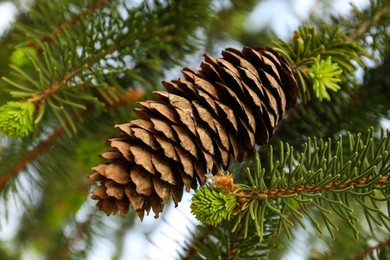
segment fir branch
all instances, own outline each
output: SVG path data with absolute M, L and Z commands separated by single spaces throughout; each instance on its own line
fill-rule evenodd
M 289 111 L 287 118 L 281 121 L 270 143 L 276 146 L 280 139 L 290 140 L 290 144 L 296 149 L 301 149 L 301 144 L 304 142 L 303 137 L 306 135 L 315 135 L 322 138 L 333 138 L 338 136 L 342 130 L 345 130 L 357 133 L 363 131 L 371 126 L 380 127 L 380 118 L 388 116 L 388 105 L 375 106 L 378 104 L 386 103 L 390 96 L 386 83 L 388 79 L 387 73 L 389 66 L 389 59 L 385 58 L 385 62 L 379 67 L 366 72 L 365 81 L 361 87 L 343 86 L 339 93 L 332 94 L 331 102 L 325 102 L 321 103 L 315 100 L 310 101 L 304 105 L 300 105 L 295 109 Z M 268 149 L 265 146 L 263 150 Z
M 39 42 L 43 55 L 39 57 L 29 57 L 32 67 L 36 72 L 35 76 L 29 75 L 19 68 L 14 66 L 12 68 L 16 78 L 11 80 L 4 76 L 5 81 L 14 88 L 10 93 L 16 98 L 24 98 L 37 104 L 38 116 L 43 114 L 43 106 L 48 108 L 55 114 L 57 121 L 63 123 L 76 109 L 81 108 L 85 109 L 88 105 L 95 104 L 97 109 L 101 109 L 103 103 L 98 101 L 100 96 L 106 98 L 101 91 L 114 92 L 109 89 L 112 84 L 116 87 L 122 83 L 121 78 L 126 77 L 125 84 L 122 88 L 127 88 L 130 81 L 147 81 L 141 74 L 141 69 L 136 70 L 138 65 L 149 66 L 151 62 L 160 63 L 160 55 L 169 60 L 160 65 L 167 66 L 176 60 L 177 56 L 194 49 L 189 41 L 191 34 L 202 22 L 190 24 L 191 28 L 186 28 L 179 36 L 175 24 L 170 24 L 173 16 L 166 16 L 164 11 L 186 7 L 190 2 L 180 2 L 180 4 L 170 5 L 158 5 L 153 9 L 148 7 L 148 3 L 144 3 L 138 8 L 132 8 L 123 7 L 128 13 L 128 17 L 123 19 L 118 10 L 113 7 L 117 15 L 108 22 L 104 15 L 92 17 L 87 21 L 71 31 L 65 26 L 61 27 L 63 31 L 63 37 L 58 37 L 55 44 L 50 45 L 45 42 Z M 129 66 L 128 55 L 136 66 Z M 117 61 L 118 65 L 112 67 L 111 60 Z M 75 133 L 78 129 L 72 123 L 71 128 Z M 170 44 L 179 45 L 173 51 Z M 80 29 L 86 32 L 79 38 Z M 112 95 L 113 100 L 120 98 L 118 96 Z M 206 1 L 197 7 L 207 5 Z M 57 54 L 59 58 L 52 58 Z M 90 10 L 96 10 L 96 6 Z M 160 44 L 164 41 L 168 44 Z M 109 104 L 112 100 L 107 100 Z M 139 48 L 142 43 L 143 47 Z
M 234 232 L 232 232 L 232 222 L 224 221 L 217 227 L 213 227 L 208 225 L 201 225 L 197 226 L 197 229 L 190 244 L 186 243 L 187 248 L 185 248 L 185 252 L 189 252 L 185 256 L 181 256 L 181 259 L 189 260 L 200 259 L 262 259 L 267 255 L 269 250 L 274 247 L 274 245 L 265 241 L 260 244 L 255 229 L 251 223 L 247 233 L 245 233 L 245 228 L 241 226 Z M 274 227 L 276 221 L 272 220 L 267 224 L 265 237 L 269 238 L 272 233 L 271 231 Z
M 60 79 L 54 82 L 50 85 L 45 87 L 42 93 L 35 93 L 31 95 L 29 99 L 34 100 L 38 100 L 42 102 L 38 97 L 42 97 L 44 100 L 49 98 L 53 92 L 55 92 L 62 86 L 64 86 L 68 84 L 70 80 L 77 76 L 85 70 L 90 68 L 97 62 L 101 59 L 104 58 L 99 55 L 95 56 L 92 56 L 84 61 L 76 67 L 71 68 L 67 74 L 66 74 Z M 107 56 L 110 55 L 119 48 L 124 46 L 122 46 L 117 43 L 113 43 L 107 50 L 102 52 Z M 135 39 L 132 40 L 135 41 Z
M 378 9 L 374 15 L 367 20 L 361 23 L 358 28 L 346 37 L 347 40 L 351 41 L 355 41 L 362 37 L 365 33 L 369 32 L 370 29 L 374 26 L 378 25 L 381 19 L 389 15 L 390 11 L 390 6 L 385 6 L 382 8 Z
M 61 24 L 53 29 L 48 36 L 44 36 L 39 39 L 38 42 L 43 43 L 49 43 L 51 42 L 65 30 L 65 28 L 68 28 L 74 25 L 89 15 L 100 9 L 110 2 L 109 0 L 98 0 L 98 1 L 84 10 L 83 12 L 65 21 Z M 33 48 L 39 53 L 43 49 L 41 48 L 42 44 L 38 44 L 36 39 L 30 39 L 26 41 L 26 46 Z
M 281 144 L 279 160 L 274 159 L 272 146 L 270 152 L 268 169 L 262 168 L 260 160 L 257 154 L 254 167 L 255 171 L 253 175 L 248 168 L 247 174 L 249 184 L 241 184 L 232 192 L 227 192 L 222 189 L 214 189 L 210 186 L 203 187 L 199 190 L 210 190 L 213 196 L 208 196 L 206 192 L 196 192 L 191 208 L 197 217 L 202 215 L 202 219 L 207 219 L 207 215 L 214 216 L 214 208 L 206 207 L 196 202 L 209 200 L 209 204 L 214 205 L 214 198 L 218 198 L 218 205 L 223 205 L 220 199 L 235 195 L 239 205 L 231 211 L 226 207 L 224 212 L 218 207 L 218 215 L 222 216 L 227 213 L 227 220 L 233 215 L 237 216 L 234 230 L 243 222 L 243 226 L 249 227 L 247 221 L 254 221 L 258 236 L 262 239 L 264 232 L 264 213 L 273 212 L 279 217 L 278 235 L 283 229 L 290 238 L 289 227 L 295 225 L 286 215 L 290 212 L 302 227 L 306 227 L 300 219 L 306 215 L 321 234 L 323 231 L 313 214 L 317 210 L 322 217 L 330 234 L 335 237 L 331 229 L 338 229 L 328 216 L 334 213 L 348 223 L 355 231 L 356 237 L 358 233 L 356 225 L 357 219 L 352 213 L 351 201 L 355 202 L 355 206 L 363 209 L 366 214 L 367 221 L 372 220 L 376 223 L 390 229 L 388 222 L 390 218 L 380 209 L 380 205 L 390 196 L 389 192 L 390 182 L 389 176 L 390 170 L 389 162 L 390 158 L 389 152 L 390 144 L 388 137 L 389 132 L 382 130 L 381 138 L 374 143 L 373 130 L 370 130 L 364 141 L 359 134 L 355 139 L 350 133 L 344 146 L 341 136 L 336 145 L 332 150 L 332 142 L 313 139 L 308 139 L 303 152 L 294 156 L 293 147 Z M 229 193 L 224 196 L 215 193 Z M 310 205 L 314 205 L 313 209 L 308 209 Z M 375 221 L 374 215 L 380 219 Z M 226 204 L 231 203 L 226 200 Z
M 30 94 L 28 92 L 18 91 L 20 92 L 11 91 L 11 94 L 18 95 L 26 95 L 28 100 L 33 103 L 35 103 L 38 111 L 43 113 L 42 106 L 47 103 L 49 105 L 55 110 L 59 108 L 66 113 L 66 109 L 62 109 L 66 104 L 69 107 L 87 109 L 81 102 L 68 101 L 59 97 L 59 90 L 66 93 L 70 92 L 69 87 L 70 81 L 84 73 L 88 69 L 92 68 L 101 59 L 110 55 L 117 50 L 124 47 L 129 42 L 122 41 L 120 42 L 114 42 L 105 50 L 101 50 L 101 55 L 90 56 L 81 63 L 74 67 L 69 69 L 67 73 L 61 78 L 46 86 L 41 86 L 42 91 Z M 116 95 L 121 91 L 113 87 L 107 87 L 102 90 L 100 88 L 98 91 L 108 104 L 119 101 L 123 101 L 120 95 Z M 83 94 L 75 93 L 74 98 L 80 99 L 84 99 L 93 103 L 99 103 L 97 97 L 84 97 Z M 79 88 L 85 88 L 84 84 L 78 84 L 76 87 L 70 88 L 74 91 Z M 132 36 L 132 39 L 127 39 L 131 42 L 135 42 L 138 36 Z M 64 124 L 59 116 L 57 116 L 58 121 L 64 126 L 68 126 L 68 124 Z M 110 94 L 114 98 L 113 102 L 110 98 L 106 99 L 107 95 L 105 94 Z M 3 79 L 14 85 L 18 84 L 5 78 Z M 150 37 L 152 36 L 146 33 L 143 37 Z M 36 68 L 37 71 L 44 71 L 45 69 Z M 70 126 L 74 126 L 68 119 Z M 55 101 L 52 100 L 52 96 L 54 96 Z M 44 45 L 43 49 L 48 49 Z M 59 102 L 59 105 L 54 104 Z M 107 88 L 113 88 L 112 90 Z M 108 89 L 107 92 L 104 91 Z
M 292 195 L 301 195 L 307 193 L 320 193 L 324 191 L 341 191 L 347 189 L 351 189 L 362 187 L 368 184 L 372 184 L 378 187 L 390 181 L 389 176 L 383 176 L 373 183 L 370 183 L 373 180 L 366 178 L 362 178 L 357 181 L 347 180 L 331 182 L 323 186 L 319 186 L 315 183 L 311 184 L 306 184 L 294 187 L 290 189 L 288 188 L 275 188 L 270 190 L 266 189 L 260 190 L 254 190 L 247 193 L 246 195 L 252 197 L 257 200 L 261 200 L 264 198 L 272 199 L 276 197 L 280 197 Z
M 380 118 L 388 116 L 387 110 L 379 110 L 383 107 L 375 104 L 387 103 L 387 97 L 389 92 L 386 87 L 388 63 L 388 54 L 382 50 L 384 62 L 377 68 L 372 68 L 365 73 L 365 81 L 362 86 L 358 86 L 353 79 L 349 80 L 341 88 L 338 93 L 331 93 L 331 102 L 325 102 L 321 103 L 313 99 L 305 104 L 299 104 L 295 110 L 290 110 L 287 117 L 281 121 L 271 141 L 275 145 L 282 138 L 285 140 L 290 140 L 290 144 L 299 149 L 300 143 L 304 142 L 302 137 L 306 135 L 315 135 L 322 138 L 337 137 L 341 130 L 353 131 L 355 133 L 363 131 L 371 126 L 380 127 Z M 354 16 L 347 19 L 341 18 L 332 23 L 347 29 L 345 39 L 352 39 L 352 35 L 356 32 L 356 23 L 361 24 L 361 23 L 370 24 L 370 28 L 364 27 L 367 29 L 383 26 L 383 18 L 387 15 L 379 10 L 387 10 L 388 14 L 390 6 L 384 3 L 383 6 L 376 8 L 382 18 L 373 23 L 373 19 L 363 14 L 368 13 L 372 6 L 367 7 L 366 11 L 355 10 Z M 386 39 L 389 37 L 381 37 L 378 41 L 384 41 L 384 45 L 378 47 L 384 47 L 388 45 Z M 319 26 L 323 26 L 323 20 L 320 19 Z M 360 22 L 359 16 L 367 19 Z M 373 48 L 372 44 L 367 43 L 369 48 Z M 355 127 L 358 122 L 359 128 Z M 352 40 L 359 40 L 359 37 Z M 266 150 L 266 147 L 260 151 Z
M 390 247 L 390 238 L 387 239 L 379 243 L 374 246 L 370 247 L 366 249 L 362 252 L 353 258 L 355 260 L 362 260 L 371 255 L 375 252 L 382 249 L 386 247 Z
M 49 137 L 42 141 L 34 148 L 23 156 L 16 164 L 5 172 L 0 176 L 0 188 L 5 187 L 8 182 L 12 179 L 16 177 L 19 173 L 27 167 L 27 165 L 49 148 L 63 133 L 65 130 L 65 126 L 58 126 Z M 77 121 L 82 117 L 83 111 L 79 111 L 79 112 L 72 116 L 71 119 L 73 121 Z M 71 124 L 68 121 L 66 124 L 67 125 Z
M 41 141 L 38 145 L 28 152 L 17 162 L 9 169 L 3 173 L 0 177 L 0 189 L 4 188 L 10 180 L 14 178 L 22 171 L 27 167 L 27 165 L 33 161 L 43 153 L 52 145 L 53 145 L 60 136 L 66 131 L 66 127 L 81 119 L 88 110 L 79 110 L 66 121 L 63 125 L 59 125 L 47 138 Z M 114 110 L 120 106 L 132 104 L 138 100 L 142 97 L 143 93 L 138 90 L 131 91 L 135 94 L 133 95 L 129 92 L 125 99 L 121 99 L 116 103 L 109 105 L 109 110 Z
M 362 57 L 367 56 L 366 52 L 358 42 L 347 41 L 343 32 L 337 27 L 326 25 L 321 26 L 319 29 L 306 24 L 301 26 L 294 32 L 293 41 L 289 43 L 281 40 L 274 42 L 274 49 L 282 55 L 293 65 L 299 88 L 299 97 L 303 104 L 305 104 L 312 100 L 312 96 L 315 95 L 322 101 L 322 96 L 329 100 L 329 96 L 325 90 L 319 91 L 319 78 L 324 83 L 323 86 L 331 87 L 334 91 L 340 89 L 334 82 L 345 81 L 351 78 L 353 73 L 356 69 L 356 63 L 363 66 L 363 62 Z M 333 62 L 322 62 L 320 67 L 320 60 L 326 61 L 329 57 Z M 317 71 L 318 77 L 313 74 L 312 71 Z M 333 71 L 334 67 L 338 69 Z

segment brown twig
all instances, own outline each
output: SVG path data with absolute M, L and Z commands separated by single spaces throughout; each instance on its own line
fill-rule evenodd
M 65 132 L 65 128 L 70 124 L 70 121 L 74 122 L 80 119 L 84 114 L 87 110 L 79 110 L 65 123 L 65 127 L 63 126 L 58 126 L 49 137 L 42 141 L 34 148 L 30 151 L 25 154 L 14 166 L 7 170 L 4 174 L 0 176 L 0 189 L 4 187 L 9 181 L 17 176 L 21 171 L 25 169 L 27 165 L 35 159 L 45 151 Z M 141 98 L 143 94 L 143 91 L 137 89 L 131 91 L 129 90 L 126 96 L 126 104 L 131 104 L 135 102 Z M 113 109 L 125 105 L 123 97 L 114 105 L 110 105 L 109 109 Z M 133 95 L 130 94 L 133 93 Z
M 2 175 L 0 177 L 0 188 L 3 188 L 8 182 L 10 180 L 18 175 L 18 173 L 25 169 L 28 163 L 32 162 L 36 158 L 46 150 L 50 146 L 61 136 L 64 131 L 64 126 L 58 126 L 48 138 L 40 142 L 37 146 L 27 153 L 12 167 Z M 75 121 L 79 119 L 82 113 L 78 112 L 70 118 Z M 68 126 L 69 122 L 65 124 Z
M 370 247 L 365 250 L 358 255 L 354 257 L 354 260 L 362 260 L 366 258 L 364 257 L 371 255 L 377 250 L 381 249 L 385 247 L 390 246 L 390 238 L 386 239 L 388 240 L 383 241 L 376 245 L 372 247 Z
M 372 18 L 372 19 L 364 21 L 356 30 L 347 37 L 347 40 L 351 41 L 355 41 L 367 32 L 368 32 L 371 26 L 379 22 L 384 16 L 389 15 L 390 11 L 390 7 L 388 6 L 385 7 L 380 9 L 379 9 Z
M 328 184 L 324 186 L 316 187 L 316 184 L 302 185 L 292 189 L 277 188 L 270 190 L 265 189 L 261 191 L 257 191 L 256 194 L 262 196 L 267 196 L 267 198 L 272 198 L 278 195 L 286 195 L 299 194 L 313 192 L 320 192 L 325 191 L 330 189 L 335 190 L 342 190 L 348 187 L 357 187 L 360 185 L 365 185 L 371 179 L 367 178 L 363 178 L 356 182 L 350 182 L 348 181 L 341 184 L 340 185 L 341 181 L 336 181 Z M 375 184 L 380 185 L 384 183 L 389 181 L 389 176 L 384 176 L 378 180 Z
M 58 126 L 48 138 L 42 141 L 33 149 L 24 156 L 12 167 L 2 175 L 0 177 L 0 188 L 2 188 L 21 171 L 25 168 L 27 164 L 31 162 L 36 158 L 61 136 L 66 128 L 62 126 Z M 42 95 L 44 99 L 48 98 L 51 94 L 78 74 L 81 68 L 91 67 L 94 62 L 92 57 L 91 58 L 78 67 L 72 69 L 60 80 L 55 82 L 49 86 L 43 91 Z M 120 98 L 117 103 L 107 106 L 110 110 L 114 109 L 125 104 L 133 103 L 141 98 L 144 93 L 140 90 L 133 90 L 126 94 L 125 98 L 121 97 Z M 107 0 L 100 0 L 94 5 L 84 11 L 84 12 L 65 23 L 68 27 L 74 24 L 79 20 L 103 6 L 109 1 Z M 51 36 L 55 37 L 64 29 L 64 24 L 51 33 Z M 109 51 L 105 54 L 108 55 L 115 51 L 119 46 L 115 43 L 109 47 Z M 70 120 L 74 121 L 80 119 L 83 109 L 79 112 L 72 116 Z M 43 101 L 38 99 L 37 104 L 38 106 Z M 30 97 L 33 98 L 38 94 L 34 94 Z M 70 122 L 69 121 L 65 124 L 68 126 Z

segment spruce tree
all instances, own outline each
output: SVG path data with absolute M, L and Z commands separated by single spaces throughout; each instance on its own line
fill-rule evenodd
M 306 248 L 300 251 L 302 259 L 390 259 L 390 146 L 388 124 L 390 116 L 390 1 L 372 0 L 363 8 L 353 6 L 348 16 L 333 14 L 338 2 L 316 1 L 308 18 L 292 32 L 288 39 L 279 39 L 270 26 L 255 31 L 246 18 L 262 1 L 153 0 L 147 1 L 69 0 L 10 1 L 17 9 L 15 21 L 0 37 L 0 230 L 9 230 L 10 223 L 17 223 L 12 235 L 1 234 L 0 259 L 26 259 L 32 255 L 44 259 L 93 259 L 106 243 L 114 249 L 104 257 L 125 260 L 134 256 L 123 253 L 130 242 L 126 237 L 139 230 L 145 230 L 143 240 L 164 250 L 164 241 L 147 241 L 149 227 L 144 220 L 154 218 L 153 225 L 175 225 L 175 213 L 198 219 L 188 223 L 189 234 L 182 237 L 166 234 L 166 240 L 179 241 L 179 252 L 166 252 L 169 256 L 181 259 L 279 259 L 296 251 L 303 240 Z M 183 197 L 190 199 L 190 206 L 180 202 Z M 144 258 L 161 259 L 145 252 Z

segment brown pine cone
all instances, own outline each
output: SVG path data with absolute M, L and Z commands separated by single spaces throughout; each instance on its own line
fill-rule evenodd
M 245 48 L 241 51 L 231 48 L 222 51 L 223 58 L 215 59 L 205 54 L 200 70 L 186 68 L 182 71 L 185 78 L 162 83 L 167 91 L 155 91 L 156 100 L 140 102 L 141 108 L 134 109 L 140 119 L 116 126 L 121 132 L 120 136 L 109 140 L 111 149 L 100 156 L 109 161 L 92 168 L 94 172 L 89 178 L 101 184 L 92 192 L 92 199 L 98 200 L 97 206 L 108 215 L 120 211 L 123 217 L 128 213 L 130 203 L 141 219 L 153 208 L 156 219 L 171 195 L 176 206 L 182 197 L 184 185 L 189 190 L 205 183 L 207 172 L 216 173 L 228 167 L 231 160 L 240 161 L 253 153 L 256 144 L 262 145 L 267 143 L 273 134 L 276 126 L 283 116 L 286 109 L 295 106 L 298 92 L 297 84 L 291 67 L 286 60 L 270 48 Z

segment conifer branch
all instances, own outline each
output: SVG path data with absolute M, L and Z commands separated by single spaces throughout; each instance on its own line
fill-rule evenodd
M 312 100 L 314 95 L 321 100 L 324 98 L 330 100 L 328 90 L 337 91 L 341 88 L 337 83 L 347 80 L 356 69 L 356 64 L 363 65 L 362 56 L 368 56 L 366 52 L 358 42 L 345 40 L 345 35 L 337 28 L 326 25 L 318 29 L 305 24 L 297 29 L 294 33 L 292 42 L 287 42 L 280 40 L 274 42 L 275 49 L 289 61 L 293 66 L 297 78 L 299 89 L 299 97 L 303 104 L 306 104 Z
M 180 259 L 186 260 L 203 259 L 262 259 L 267 256 L 267 251 L 275 246 L 266 242 L 260 244 L 257 235 L 256 237 L 255 229 L 252 224 L 248 229 L 248 233 L 244 233 L 245 229 L 242 226 L 234 232 L 231 231 L 232 225 L 229 221 L 225 221 L 216 227 L 208 225 L 201 225 L 197 226 L 197 230 L 190 243 L 186 243 L 186 247 L 184 251 L 186 255 L 181 255 Z M 263 235 L 268 238 L 271 233 Z
M 81 64 L 80 65 L 69 70 L 69 71 L 62 79 L 58 80 L 50 85 L 46 87 L 42 94 L 32 94 L 30 98 L 31 99 L 36 100 L 36 97 L 41 95 L 43 99 L 45 99 L 49 98 L 52 93 L 57 91 L 60 87 L 66 85 L 67 83 L 86 69 L 88 69 L 92 67 L 94 63 L 98 62 L 102 57 L 98 55 L 90 58 L 86 60 Z M 115 51 L 120 47 L 117 43 L 113 43 L 107 50 L 105 53 L 105 56 L 112 54 Z
M 98 0 L 98 1 L 89 7 L 87 8 L 81 13 L 75 16 L 70 19 L 65 21 L 61 24 L 53 29 L 49 35 L 47 36 L 42 37 L 40 40 L 41 43 L 49 43 L 53 41 L 57 36 L 63 32 L 65 28 L 68 28 L 72 26 L 83 19 L 87 16 L 93 13 L 99 9 L 103 7 L 108 3 L 111 1 L 107 0 Z M 36 40 L 30 39 L 26 41 L 26 46 L 29 47 L 34 48 L 38 53 L 42 50 L 40 46 L 43 46 L 38 44 L 37 44 Z
M 108 104 L 121 98 L 111 86 L 107 86 L 106 75 L 102 75 L 102 70 L 96 70 L 90 73 L 99 75 L 93 79 L 99 78 L 103 88 L 97 89 L 98 97 L 96 97 L 96 93 L 90 88 L 96 88 L 95 84 L 90 84 L 91 79 L 88 70 L 93 68 L 100 61 L 120 50 L 125 50 L 121 55 L 125 55 L 131 48 L 127 47 L 139 41 L 144 42 L 155 42 L 157 38 L 163 34 L 169 34 L 170 26 L 163 26 L 148 32 L 143 32 L 151 25 L 143 23 L 141 28 L 136 28 L 134 34 L 122 35 L 117 36 L 117 41 L 111 41 L 106 45 L 102 45 L 102 48 L 94 55 L 83 53 L 78 62 L 74 62 L 68 66 L 67 60 L 57 63 L 55 59 L 50 59 L 44 55 L 41 61 L 38 57 L 28 56 L 37 73 L 38 80 L 33 79 L 16 66 L 12 66 L 13 70 L 23 79 L 29 83 L 26 87 L 16 81 L 4 77 L 2 78 L 18 91 L 9 92 L 15 97 L 26 99 L 30 102 L 36 104 L 36 109 L 41 119 L 44 112 L 44 107 L 46 103 L 53 111 L 58 121 L 64 125 L 64 121 L 69 117 L 70 111 L 80 108 L 85 109 L 89 105 L 94 104 L 98 106 L 102 105 L 98 98 L 101 96 Z M 48 45 L 40 44 L 43 52 L 50 56 L 53 52 Z M 69 58 L 68 51 L 64 50 L 60 50 L 63 56 Z M 136 73 L 132 72 L 130 74 L 139 81 L 141 76 L 136 76 Z M 115 74 L 122 73 L 124 68 L 117 68 Z M 62 73 L 58 73 L 57 68 L 65 67 Z M 74 48 L 79 44 L 67 43 Z M 144 58 L 137 57 L 134 61 L 138 62 Z M 76 127 L 72 123 L 71 128 L 76 131 Z M 111 97 L 106 97 L 105 93 L 111 95 Z M 74 79 L 76 86 L 71 84 Z M 149 23 L 155 23 L 154 18 Z M 30 89 L 31 84 L 35 89 Z M 85 79 L 87 84 L 83 84 Z
M 192 260 L 196 259 L 196 256 L 198 252 L 199 251 L 197 247 L 198 243 L 201 244 L 205 244 L 207 240 L 207 233 L 204 233 L 200 232 L 195 236 L 193 238 L 193 242 L 189 243 L 186 243 L 186 247 L 187 246 L 184 251 L 186 252 L 186 254 L 181 256 L 181 259 L 184 260 Z M 210 225 L 208 225 L 204 227 L 208 232 L 209 233 L 215 232 L 214 231 L 215 229 L 216 228 Z
M 390 229 L 388 222 L 390 217 L 379 208 L 389 197 L 390 178 L 389 180 L 390 167 L 388 163 L 390 159 L 389 151 L 390 143 L 388 136 L 389 132 L 382 131 L 381 136 L 378 140 L 374 141 L 372 128 L 363 141 L 360 134 L 355 137 L 348 133 L 347 143 L 343 145 L 342 136 L 332 150 L 332 141 L 315 140 L 308 139 L 303 152 L 295 155 L 293 147 L 281 144 L 279 159 L 274 159 L 273 150 L 271 145 L 269 160 L 269 169 L 262 168 L 258 154 L 254 163 L 255 174 L 247 169 L 248 184 L 235 185 L 235 191 L 227 191 L 215 184 L 204 186 L 195 193 L 191 207 L 197 218 L 203 222 L 214 225 L 224 219 L 228 219 L 232 216 L 236 216 L 236 222 L 234 230 L 241 225 L 248 227 L 248 221 L 254 221 L 258 236 L 262 239 L 264 232 L 264 213 L 271 211 L 279 215 L 278 235 L 283 229 L 290 238 L 289 226 L 295 225 L 291 220 L 291 215 L 305 229 L 305 225 L 301 220 L 304 216 L 309 218 L 320 233 L 323 233 L 316 217 L 312 213 L 318 211 L 321 215 L 332 237 L 334 237 L 332 229 L 339 229 L 330 220 L 328 215 L 335 214 L 345 221 L 354 229 L 357 237 L 356 217 L 352 215 L 353 209 L 350 201 L 355 201 L 357 207 L 361 207 L 366 214 L 367 221 L 373 220 L 376 215 L 380 220 L 374 223 L 381 223 Z M 308 210 L 309 205 L 314 205 L 314 210 Z M 237 196 L 236 201 L 232 201 L 231 196 Z M 291 212 L 290 219 L 286 216 Z M 232 208 L 235 202 L 237 207 Z
M 371 27 L 378 24 L 382 18 L 388 16 L 390 12 L 390 7 L 388 6 L 383 6 L 385 7 L 378 9 L 374 15 L 373 15 L 371 19 L 362 22 L 356 30 L 346 37 L 347 40 L 351 41 L 355 41 L 361 37 L 371 29 Z
M 46 111 L 50 110 L 62 125 L 79 108 L 86 109 L 87 106 L 93 105 L 98 109 L 102 108 L 101 98 L 109 104 L 120 98 L 113 87 L 126 83 L 122 87 L 126 88 L 129 81 L 143 82 L 147 81 L 139 72 L 137 66 L 142 64 L 153 72 L 158 66 L 169 66 L 177 62 L 177 57 L 196 48 L 189 41 L 191 35 L 188 30 L 196 30 L 203 22 L 189 24 L 188 28 L 179 35 L 175 26 L 166 22 L 175 15 L 165 16 L 164 12 L 176 7 L 169 4 L 163 5 L 157 5 L 152 8 L 145 2 L 139 7 L 131 9 L 124 4 L 123 9 L 128 12 L 128 17 L 123 17 L 114 5 L 112 9 L 116 14 L 114 19 L 108 20 L 97 12 L 96 16 L 88 17 L 87 21 L 69 29 L 73 25 L 109 2 L 110 1 L 98 1 L 97 3 L 59 27 L 51 33 L 57 37 L 56 44 L 47 44 L 46 40 L 36 42 L 42 52 L 39 57 L 35 51 L 31 54 L 26 51 L 24 57 L 20 58 L 30 69 L 34 69 L 36 73 L 31 75 L 18 66 L 11 65 L 11 72 L 13 79 L 2 77 L 10 86 L 10 94 L 15 98 L 26 99 L 31 103 L 35 103 L 37 117 L 34 123 L 39 123 Z M 32 19 L 37 20 L 37 24 L 42 23 L 40 14 L 32 14 Z M 27 33 L 29 29 L 27 25 L 18 27 Z M 71 124 L 69 129 L 77 132 L 77 125 Z M 181 2 L 180 8 L 185 8 L 190 2 Z M 172 46 L 168 44 L 160 44 L 165 41 L 178 46 L 172 50 Z M 167 59 L 163 64 L 159 64 L 161 55 Z M 17 50 L 17 56 L 25 51 Z M 117 65 L 111 65 L 113 61 L 117 61 Z M 141 44 L 146 45 L 142 48 L 137 48 Z M 128 65 L 130 57 L 132 65 Z M 208 5 L 205 1 L 201 6 Z M 100 63 L 107 63 L 102 67 Z M 78 36 L 73 38 L 72 33 Z M 46 11 L 54 6 L 49 6 Z M 79 37 L 81 30 L 83 35 Z M 157 15 L 152 15 L 154 11 Z M 60 35 L 59 31 L 64 32 Z
M 62 134 L 66 131 L 66 127 L 67 127 L 72 123 L 79 120 L 83 117 L 87 110 L 78 110 L 75 114 L 71 116 L 69 120 L 64 123 L 63 125 L 59 125 L 46 139 L 41 141 L 37 146 L 27 153 L 17 162 L 9 169 L 0 176 L 0 189 L 6 186 L 9 181 L 14 178 L 22 171 L 27 167 L 27 165 L 33 161 L 39 156 L 47 150 L 56 140 L 60 138 Z M 108 110 L 114 110 L 120 106 L 132 104 L 138 100 L 142 97 L 143 93 L 142 91 L 136 89 L 129 92 L 127 94 L 124 98 L 119 99 L 117 103 L 112 104 L 108 105 Z
M 30 151 L 25 154 L 14 166 L 9 169 L 3 174 L 0 177 L 0 188 L 3 188 L 10 180 L 14 178 L 22 171 L 26 168 L 29 163 L 30 163 L 49 148 L 63 133 L 65 130 L 64 126 L 58 126 L 49 137 L 42 141 L 34 148 Z M 76 121 L 82 117 L 82 111 L 79 112 L 72 116 L 70 120 Z M 65 125 L 69 125 L 68 121 Z
M 362 260 L 371 255 L 376 251 L 382 249 L 386 247 L 390 247 L 390 238 L 387 239 L 379 243 L 374 246 L 368 248 L 362 252 L 358 255 L 353 258 L 355 260 Z
M 295 187 L 291 189 L 287 188 L 275 188 L 270 190 L 266 189 L 260 190 L 253 190 L 244 194 L 252 199 L 261 200 L 264 198 L 272 199 L 279 196 L 300 195 L 306 193 L 320 193 L 324 191 L 333 190 L 333 191 L 338 190 L 344 190 L 348 188 L 354 189 L 355 188 L 359 188 L 359 186 L 364 186 L 368 184 L 372 180 L 368 178 L 363 178 L 354 182 L 350 180 L 337 181 L 329 183 L 323 186 L 319 186 L 315 183 L 311 184 L 307 184 Z M 390 181 L 389 176 L 383 176 L 372 184 L 379 187 L 384 184 Z

